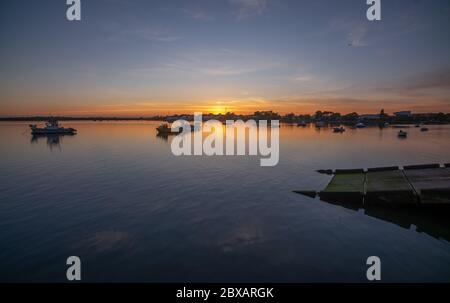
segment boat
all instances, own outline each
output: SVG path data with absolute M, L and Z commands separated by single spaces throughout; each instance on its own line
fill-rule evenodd
M 422 127 L 420 130 L 423 132 L 430 130 L 426 127 Z
M 333 128 L 333 132 L 338 133 L 340 133 L 345 132 L 345 128 L 341 126 L 339 127 L 337 127 Z
M 29 125 L 31 130 L 32 135 L 44 135 L 65 134 L 75 134 L 77 130 L 73 128 L 69 128 L 61 127 L 56 119 L 49 119 L 48 123 L 47 121 L 44 128 L 38 128 L 36 124 L 31 124 Z
M 307 125 L 305 121 L 302 121 L 298 123 L 297 126 L 302 127 L 306 127 Z
M 179 134 L 183 131 L 183 127 L 179 127 L 178 129 L 174 130 L 166 123 L 164 123 L 157 127 L 156 129 L 159 135 L 169 135 L 173 134 L 174 135 Z M 193 125 L 190 125 L 192 131 L 196 129 Z
M 364 128 L 367 126 L 365 124 L 360 122 L 361 123 L 358 123 L 354 126 L 357 128 Z
M 155 129 L 157 130 L 158 134 L 166 135 L 173 134 L 178 134 L 182 132 L 183 128 L 181 127 L 177 130 L 172 130 L 167 123 L 164 123 Z
M 405 138 L 407 137 L 407 132 L 400 130 L 398 133 L 398 137 Z

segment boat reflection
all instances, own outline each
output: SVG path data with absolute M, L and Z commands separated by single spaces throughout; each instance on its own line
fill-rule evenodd
M 162 140 L 167 142 L 168 140 L 169 134 L 163 133 L 158 133 L 157 132 L 156 137 Z
M 30 142 L 33 144 L 37 144 L 41 139 L 46 138 L 47 146 L 51 149 L 56 148 L 60 149 L 61 144 L 64 136 L 69 136 L 71 137 L 76 135 L 74 134 L 36 134 L 32 135 L 31 140 Z

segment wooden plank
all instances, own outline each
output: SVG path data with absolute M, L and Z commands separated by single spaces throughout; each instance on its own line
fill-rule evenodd
M 335 174 L 347 174 L 360 173 L 364 173 L 364 169 L 336 169 L 335 172 Z
M 450 188 L 450 168 L 431 168 L 427 169 L 406 170 L 405 174 L 409 181 L 417 192 L 420 194 L 420 202 L 424 204 L 450 204 L 449 192 Z
M 400 170 L 398 166 L 392 166 L 390 167 L 385 167 L 369 168 L 366 170 L 369 172 L 386 171 Z
M 402 171 L 398 170 L 392 171 L 382 171 L 368 172 L 366 176 L 366 191 L 365 204 L 369 205 L 380 204 L 416 204 L 417 202 L 413 189 L 405 177 Z
M 426 164 L 424 165 L 414 165 L 404 166 L 404 170 L 408 170 L 425 169 L 438 168 L 441 166 L 438 164 Z
M 367 175 L 366 192 L 386 191 L 405 190 L 412 190 L 410 185 L 400 170 L 396 170 L 392 171 L 384 171 L 368 172 Z
M 346 174 L 336 174 L 332 179 L 323 192 L 359 192 L 363 193 L 364 183 L 364 173 L 348 173 Z
M 365 173 L 358 171 L 358 173 L 342 173 L 334 175 L 332 179 L 325 189 L 325 190 L 319 193 L 320 199 L 326 201 L 330 203 L 334 203 L 344 205 L 351 208 L 356 209 L 363 204 L 364 188 Z

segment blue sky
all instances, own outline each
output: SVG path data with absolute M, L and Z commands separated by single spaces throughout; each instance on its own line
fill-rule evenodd
M 7 0 L 0 3 L 0 115 L 56 114 L 77 115 L 142 115 L 200 111 L 222 112 L 226 111 L 247 112 L 272 109 L 282 112 L 310 113 L 319 110 L 373 112 L 383 108 L 388 111 L 411 109 L 418 112 L 437 111 L 450 112 L 450 1 L 441 0 L 382 0 L 382 21 L 370 22 L 366 19 L 366 0 L 317 0 L 313 1 L 255 0 L 150 1 L 146 0 L 82 0 L 82 21 L 67 22 L 65 0 Z

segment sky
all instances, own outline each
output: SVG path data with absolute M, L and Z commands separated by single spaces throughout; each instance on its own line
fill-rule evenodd
M 0 2 L 0 116 L 35 115 L 100 116 L 146 116 L 160 114 L 191 113 L 195 111 L 218 113 L 222 112 L 249 113 L 259 110 L 272 110 L 282 113 L 314 113 L 317 109 L 340 112 L 377 113 L 383 108 L 386 112 L 409 110 L 415 112 L 450 112 L 450 0 L 381 0 L 381 21 L 368 21 L 366 17 L 367 0 L 191 0 L 81 0 L 81 21 L 66 20 L 66 0 L 5 0 Z

